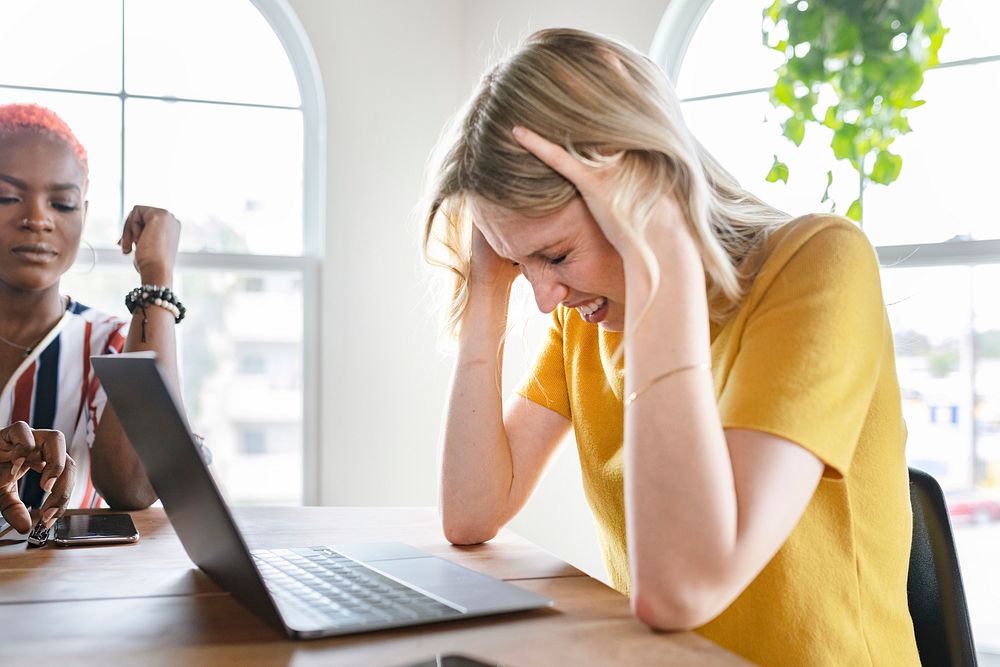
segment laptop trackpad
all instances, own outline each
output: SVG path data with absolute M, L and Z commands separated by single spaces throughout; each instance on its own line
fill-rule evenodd
M 406 544 L 398 542 L 374 542 L 368 543 L 333 544 L 333 548 L 352 559 L 371 565 L 373 561 L 410 558 L 425 558 L 431 556 L 427 552 Z
M 466 611 L 477 612 L 521 607 L 535 595 L 492 577 L 478 573 L 438 557 L 429 556 L 422 558 L 409 558 L 397 560 L 383 560 L 367 563 L 370 567 L 426 593 L 444 599 Z

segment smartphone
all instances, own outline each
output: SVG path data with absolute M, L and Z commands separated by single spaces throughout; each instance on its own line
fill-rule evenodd
M 138 541 L 139 535 L 130 515 L 125 513 L 113 513 L 109 514 L 77 514 L 60 517 L 55 523 L 53 541 L 56 545 L 63 546 L 133 543 Z

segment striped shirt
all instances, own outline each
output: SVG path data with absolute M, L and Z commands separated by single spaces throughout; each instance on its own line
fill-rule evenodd
M 70 298 L 65 313 L 55 326 L 19 365 L 0 394 L 0 420 L 4 425 L 19 421 L 27 422 L 33 429 L 57 429 L 65 435 L 68 452 L 76 462 L 76 480 L 68 508 L 87 508 L 102 507 L 103 500 L 92 484 L 90 472 L 90 449 L 93 445 L 97 427 L 107 399 L 90 363 L 90 356 L 94 354 L 119 353 L 124 349 L 127 323 L 119 318 L 96 311 Z M 40 507 L 44 495 L 39 484 L 40 474 L 31 470 L 22 480 L 19 491 L 22 500 L 30 507 Z

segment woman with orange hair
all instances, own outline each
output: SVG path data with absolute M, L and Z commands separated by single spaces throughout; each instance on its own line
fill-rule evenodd
M 168 211 L 139 205 L 128 214 L 119 244 L 124 253 L 132 253 L 142 286 L 122 295 L 133 314 L 131 322 L 89 308 L 60 291 L 60 279 L 77 257 L 87 208 L 88 166 L 87 153 L 65 122 L 50 110 L 35 105 L 12 104 L 0 106 L 0 388 L 0 424 L 8 425 L 0 433 L 0 463 L 9 462 L 10 466 L 0 465 L 0 508 L 5 519 L 19 531 L 30 529 L 29 507 L 41 507 L 41 520 L 50 525 L 68 507 L 98 507 L 103 502 L 119 509 L 146 508 L 157 498 L 90 365 L 89 355 L 144 350 L 154 350 L 173 384 L 178 384 L 174 327 L 183 317 L 184 309 L 171 290 L 181 225 Z
M 900 394 L 876 255 L 863 233 L 847 219 L 832 215 L 789 216 L 748 193 L 688 132 L 673 90 L 657 66 L 627 46 L 578 30 L 539 32 L 486 74 L 448 139 L 432 175 L 424 236 L 426 256 L 455 277 L 448 310 L 458 352 L 443 434 L 442 513 L 445 536 L 460 545 L 488 540 L 522 508 L 558 444 L 571 429 L 575 435 L 585 489 L 612 584 L 630 597 L 635 616 L 656 629 L 692 629 L 760 665 L 919 664 L 906 590 L 911 523 Z M 528 280 L 540 310 L 552 314 L 548 334 L 533 370 L 512 395 L 503 398 L 500 383 L 510 286 L 518 275 Z

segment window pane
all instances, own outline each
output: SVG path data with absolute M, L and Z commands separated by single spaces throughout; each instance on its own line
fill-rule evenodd
M 876 246 L 946 241 L 956 236 L 981 239 L 1000 238 L 1000 213 L 982 205 L 982 193 L 992 191 L 994 176 L 984 157 L 1000 154 L 1000 129 L 992 118 L 1000 104 L 1000 86 L 986 83 L 1000 81 L 1000 61 L 930 70 L 918 97 L 928 102 L 908 114 L 914 131 L 897 139 L 891 149 L 905 158 L 899 179 L 889 187 L 869 183 L 864 196 L 865 229 Z M 834 186 L 831 193 L 842 214 L 857 196 L 858 178 L 845 161 L 834 160 L 829 144 L 833 134 L 825 128 L 809 124 L 803 145 L 797 148 L 780 135 L 780 119 L 769 106 L 766 94 L 685 104 L 685 116 L 696 135 L 747 188 L 792 214 L 825 210 L 819 201 L 825 188 L 827 170 L 833 170 Z M 740 90 L 773 84 L 773 71 L 782 57 L 762 45 L 760 39 L 760 13 L 767 1 L 716 0 L 710 7 L 693 38 L 679 78 L 678 92 L 683 97 Z M 949 0 L 942 5 L 942 19 L 951 29 L 941 53 L 942 60 L 1000 54 L 1000 44 L 988 19 L 995 14 L 1000 20 L 1000 3 L 977 0 Z M 775 153 L 790 166 L 789 184 L 767 184 L 764 179 Z M 773 122 L 760 123 L 765 116 Z
M 904 396 L 904 411 L 908 428 L 908 456 L 910 463 L 934 475 L 946 490 L 960 490 L 972 486 L 972 393 L 970 332 L 972 323 L 971 284 L 972 276 L 969 267 L 946 267 L 942 268 L 893 269 L 883 270 L 884 289 L 895 336 L 898 373 Z
M 64 119 L 87 151 L 90 171 L 90 181 L 87 197 L 89 204 L 83 238 L 96 247 L 111 247 L 121 235 L 121 216 L 119 212 L 121 121 L 121 104 L 119 98 L 106 96 L 27 91 L 0 88 L 0 103 L 36 103 L 51 109 Z
M 86 250 L 81 250 L 78 260 L 70 270 L 61 277 L 60 291 L 73 297 L 76 301 L 101 311 L 128 320 L 129 314 L 124 305 L 124 297 L 130 290 L 139 285 L 139 276 L 130 265 L 123 263 L 110 266 L 99 264 L 93 267 Z
M 1000 87 L 982 86 L 984 80 L 1000 80 L 1000 62 L 995 62 L 929 71 L 920 97 L 928 102 L 909 114 L 914 131 L 897 139 L 892 149 L 905 158 L 900 178 L 889 187 L 869 183 L 865 193 L 865 230 L 875 245 L 886 245 L 940 242 L 959 236 L 974 238 L 1000 238 L 1000 213 L 982 205 L 982 194 L 993 188 L 994 171 L 985 167 L 983 155 L 1000 155 L 1000 129 L 992 119 L 992 111 L 1000 106 Z M 843 213 L 858 194 L 858 176 L 846 161 L 835 160 L 829 145 L 833 133 L 823 126 L 809 125 L 803 143 L 797 148 L 781 135 L 780 118 L 764 93 L 682 103 L 685 119 L 693 133 L 745 187 L 774 205 L 794 215 L 830 209 L 820 201 L 826 185 L 826 170 L 832 170 L 834 179 L 830 192 L 839 212 Z M 789 165 L 789 184 L 764 181 L 775 153 Z
M 934 475 L 945 490 L 954 527 L 975 638 L 979 647 L 1000 647 L 1000 578 L 995 577 L 995 564 L 1000 558 L 1000 304 L 995 297 L 995 287 L 1000 281 L 1000 266 L 883 269 L 884 290 L 895 335 L 898 373 L 903 393 L 903 408 L 908 430 L 907 457 L 910 464 Z
M 119 0 L 31 0 L 0 0 L 0 15 L 5 29 L 0 44 L 0 84 L 118 93 L 121 89 L 122 35 L 121 6 Z
M 752 94 L 682 103 L 684 117 L 693 134 L 743 186 L 769 203 L 793 215 L 799 215 L 829 210 L 830 206 L 820 202 L 827 183 L 826 171 L 833 170 L 834 181 L 829 194 L 838 202 L 838 212 L 844 212 L 857 195 L 857 176 L 846 162 L 834 160 L 828 145 L 833 133 L 825 127 L 809 127 L 801 146 L 795 147 L 782 136 L 777 116 L 765 93 Z M 765 178 L 771 166 L 775 153 L 789 166 L 789 184 L 767 182 Z
M 763 10 L 771 4 L 770 0 L 714 0 L 702 19 L 689 45 L 677 83 L 678 94 L 683 98 L 770 86 L 774 83 L 774 71 L 782 62 L 781 55 L 762 44 L 761 23 Z M 965 59 L 1000 55 L 1000 42 L 997 38 L 995 27 L 1000 24 L 1000 4 L 994 0 L 946 0 L 940 7 L 941 22 L 949 31 L 939 52 L 939 61 L 945 63 Z
M 302 340 L 302 282 L 300 274 L 280 272 L 266 273 L 185 271 L 184 277 L 185 303 L 200 316 L 198 325 L 185 332 L 188 341 L 200 341 L 197 352 L 188 345 L 184 361 L 185 385 L 198 402 L 192 409 L 192 423 L 200 428 L 213 452 L 215 473 L 232 503 L 298 504 L 302 503 L 303 399 Z
M 939 61 L 946 62 L 976 57 L 1000 55 L 1000 41 L 997 37 L 997 27 L 1000 23 L 1000 4 L 994 0 L 945 0 L 940 7 L 941 23 L 951 31 L 946 36 L 939 52 Z
M 974 352 L 976 361 L 976 452 L 979 480 L 989 486 L 1000 488 L 1000 303 L 996 298 L 996 287 L 1000 282 L 1000 265 L 975 267 L 974 272 L 975 344 Z
M 761 30 L 763 10 L 772 3 L 767 0 L 715 0 L 708 9 L 689 45 L 677 83 L 677 93 L 682 98 L 774 86 L 775 76 L 774 71 L 783 61 L 782 55 L 763 45 Z
M 996 574 L 996 563 L 1000 562 L 1000 302 L 996 297 L 996 285 L 1000 284 L 1000 265 L 974 267 L 973 272 L 973 291 L 975 346 L 975 454 L 976 488 L 968 495 L 953 499 L 951 507 L 956 526 L 956 535 L 975 638 L 980 651 L 1000 654 L 1000 581 Z M 965 510 L 962 517 L 954 516 L 959 509 Z M 958 502 L 968 503 L 965 507 L 959 507 Z
M 985 203 L 985 194 L 996 189 L 995 156 L 1000 155 L 1000 127 L 996 122 L 996 111 L 1000 105 L 1000 61 L 929 71 L 918 97 L 928 102 L 909 114 L 913 132 L 898 138 L 891 149 L 904 157 L 899 179 L 888 187 L 873 185 L 865 193 L 865 227 L 875 244 L 908 244 L 946 240 L 958 235 L 968 235 L 974 238 L 1000 238 L 1000 211 Z
M 248 0 L 127 0 L 125 4 L 126 30 L 126 90 L 131 94 L 294 106 L 299 106 L 299 94 L 296 80 L 283 46 L 265 19 Z
M 126 102 L 126 161 L 125 202 L 147 204 L 170 208 L 185 225 L 180 244 L 183 250 L 285 255 L 302 253 L 303 129 L 301 111 L 280 110 L 193 103 L 176 103 L 131 99 Z
M 192 429 L 203 436 L 213 456 L 212 472 L 231 503 L 301 504 L 302 500 L 303 401 L 302 344 L 302 283 L 300 274 L 292 272 L 231 272 L 185 269 L 177 275 L 176 292 L 188 309 L 188 316 L 177 328 L 183 392 Z M 64 278 L 61 288 L 82 303 L 127 318 L 123 303 L 125 293 L 139 283 L 132 267 L 118 264 L 89 271 L 74 268 Z M 244 363 L 247 358 L 255 359 L 248 368 Z

